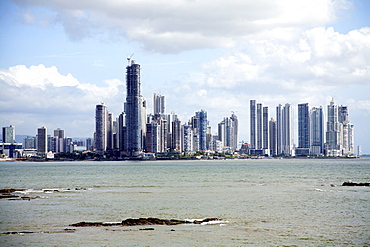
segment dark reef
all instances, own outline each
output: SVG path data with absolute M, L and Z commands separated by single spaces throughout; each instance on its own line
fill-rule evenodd
M 75 227 L 89 227 L 110 226 L 132 226 L 153 225 L 169 225 L 190 224 L 200 224 L 212 221 L 220 220 L 222 219 L 214 218 L 208 218 L 201 220 L 188 221 L 184 220 L 169 219 L 149 218 L 143 218 L 133 219 L 129 218 L 129 219 L 124 220 L 121 222 L 114 223 L 94 222 L 80 222 L 73 224 L 69 225 Z
M 345 182 L 341 185 L 344 186 L 364 186 L 369 187 L 370 185 L 370 183 L 365 183 L 367 182 L 361 183 L 349 182 Z

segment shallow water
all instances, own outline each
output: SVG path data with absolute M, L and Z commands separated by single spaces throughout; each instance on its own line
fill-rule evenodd
M 0 188 L 28 189 L 27 196 L 39 198 L 28 200 L 0 200 L 0 233 L 11 232 L 31 231 L 33 234 L 0 234 L 0 246 L 245 246 L 370 246 L 370 187 L 345 187 L 339 186 L 345 181 L 370 182 L 370 159 L 333 159 L 327 160 L 285 159 L 278 160 L 185 161 L 111 162 L 46 162 L 40 163 L 16 162 L 0 164 Z M 68 225 L 82 221 L 92 221 L 115 222 L 138 217 L 154 217 L 166 219 L 198 219 L 211 217 L 222 218 L 224 222 L 212 225 L 149 226 L 155 230 L 142 231 L 143 226 L 131 227 L 102 227 L 76 228 Z M 77 230 L 73 232 L 63 232 L 65 228 Z M 52 193 L 43 189 L 56 189 Z

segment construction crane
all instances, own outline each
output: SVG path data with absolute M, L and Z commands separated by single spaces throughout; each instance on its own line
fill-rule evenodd
M 131 55 L 127 57 L 128 63 L 128 65 L 130 65 L 130 61 L 134 54 L 133 52 Z

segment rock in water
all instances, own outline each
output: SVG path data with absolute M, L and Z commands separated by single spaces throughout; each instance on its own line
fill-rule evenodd
M 197 220 L 193 222 L 186 221 L 182 220 L 173 219 L 167 220 L 169 219 L 149 218 L 141 218 L 135 219 L 129 218 L 121 222 L 115 223 L 93 222 L 80 222 L 73 224 L 69 225 L 75 227 L 89 227 L 110 226 L 135 226 L 140 225 L 138 226 L 145 225 L 168 225 L 189 224 L 201 224 L 205 222 L 215 221 L 217 220 L 221 220 L 222 219 L 214 218 L 207 218 L 203 220 Z

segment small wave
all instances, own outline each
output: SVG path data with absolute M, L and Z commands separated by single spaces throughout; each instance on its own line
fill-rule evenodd
M 219 225 L 228 223 L 229 222 L 222 219 L 214 218 L 216 219 L 203 218 L 205 219 L 185 219 L 185 221 L 190 223 L 194 223 L 196 224 L 200 222 L 200 225 L 215 225 L 219 224 Z

